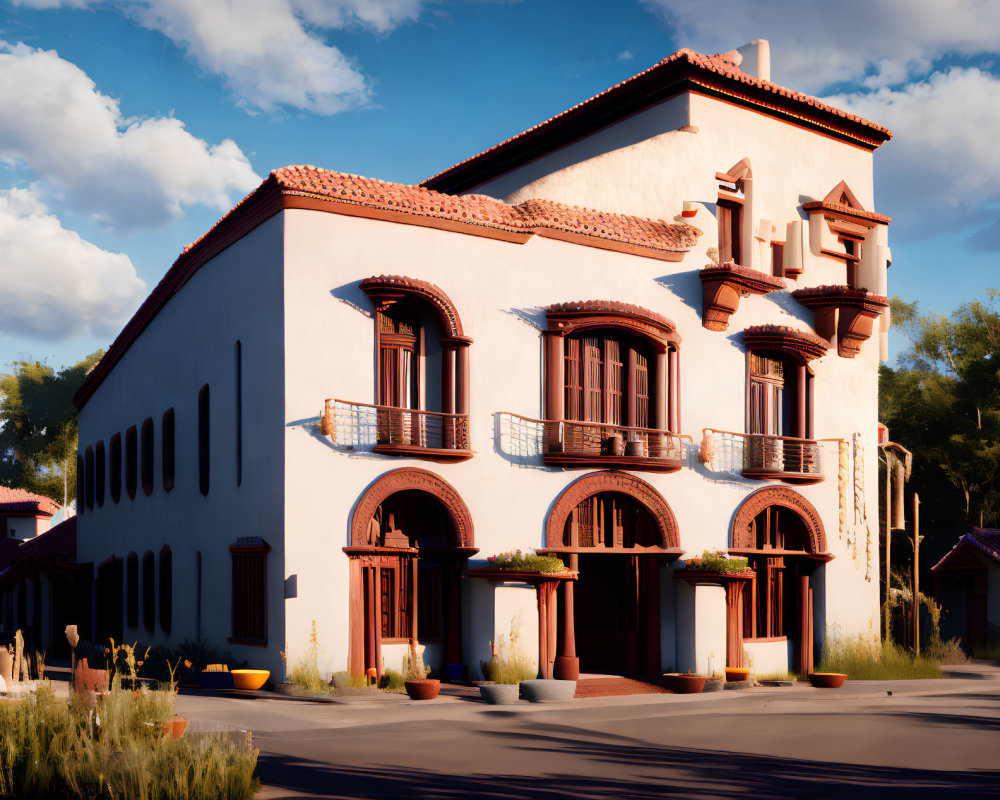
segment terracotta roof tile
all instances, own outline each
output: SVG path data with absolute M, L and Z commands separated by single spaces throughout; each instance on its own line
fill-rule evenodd
M 655 73 L 665 73 L 682 64 L 688 64 L 700 70 L 722 76 L 737 83 L 758 89 L 794 105 L 805 106 L 869 129 L 881 140 L 889 139 L 892 135 L 889 129 L 824 103 L 816 98 L 752 76 L 740 69 L 736 64 L 725 59 L 722 54 L 709 55 L 698 53 L 689 49 L 681 49 L 647 69 L 572 107 L 451 167 L 424 181 L 422 185 L 434 185 L 441 178 L 491 154 L 509 148 L 512 144 L 579 113 L 588 107 L 631 88 L 637 82 Z
M 587 301 L 576 301 L 553 304 L 546 309 L 547 314 L 557 315 L 562 314 L 607 313 L 614 313 L 625 314 L 644 318 L 672 332 L 676 331 L 675 323 L 670 319 L 659 313 L 634 304 L 619 301 L 599 300 L 589 300 Z
M 38 514 L 51 516 L 59 510 L 59 505 L 47 497 L 30 492 L 23 489 L 0 486 L 0 516 L 5 512 L 34 512 Z
M 77 546 L 77 517 L 73 516 L 35 537 L 24 541 L 20 546 L 20 557 L 33 557 L 38 558 L 50 556 L 75 559 Z
M 956 543 L 940 561 L 930 569 L 936 571 L 958 554 L 963 547 L 970 546 L 984 553 L 1000 563 L 1000 529 L 986 529 L 974 527 L 970 532 L 961 536 Z

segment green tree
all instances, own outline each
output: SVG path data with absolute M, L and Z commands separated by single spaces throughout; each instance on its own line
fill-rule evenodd
M 99 350 L 75 364 L 56 372 L 52 367 L 38 362 L 22 361 L 13 363 L 10 371 L 0 376 L 0 484 L 29 490 L 50 497 L 60 503 L 73 500 L 76 494 L 76 454 L 78 438 L 77 411 L 73 403 L 73 396 L 83 383 L 87 375 L 104 354 Z

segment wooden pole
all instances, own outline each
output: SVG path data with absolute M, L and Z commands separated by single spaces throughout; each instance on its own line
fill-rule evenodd
M 913 637 L 915 654 L 920 655 L 919 597 L 919 545 L 920 541 L 919 526 L 919 509 L 920 503 L 919 496 L 914 492 L 913 499 L 913 539 L 914 555 L 912 581 L 913 609 Z

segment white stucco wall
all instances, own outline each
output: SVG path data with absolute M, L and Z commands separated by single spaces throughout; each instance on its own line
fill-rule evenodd
M 752 663 L 752 673 L 755 678 L 787 674 L 793 660 L 792 645 L 789 639 L 783 639 L 776 641 L 760 641 L 744 642 L 744 648 L 745 658 L 744 665 L 749 667 Z
M 121 502 L 112 502 L 108 483 L 104 505 L 81 513 L 78 522 L 78 561 L 99 563 L 112 554 L 123 558 L 132 550 L 140 557 L 140 627 L 131 631 L 123 621 L 123 634 L 128 641 L 173 644 L 196 639 L 196 552 L 202 552 L 201 636 L 232 654 L 234 660 L 281 673 L 280 646 L 283 642 L 283 450 L 281 217 L 273 217 L 203 266 L 161 310 L 82 409 L 80 416 L 80 450 L 121 432 L 124 446 L 125 430 L 151 416 L 154 423 L 154 491 L 146 497 L 140 479 L 134 500 L 128 498 L 123 477 Z M 262 537 L 272 548 L 267 560 L 269 642 L 279 647 L 261 648 L 231 644 L 231 546 L 238 537 Z M 147 549 L 158 559 L 162 545 L 170 544 L 173 558 L 173 621 L 169 637 L 157 627 L 151 634 L 142 625 L 141 559 Z M 211 421 L 210 494 L 200 494 L 198 476 L 198 391 L 205 382 L 210 385 Z M 161 417 L 172 406 L 175 412 L 175 486 L 171 492 L 163 491 Z M 242 340 L 243 467 L 240 487 L 236 477 L 236 340 Z

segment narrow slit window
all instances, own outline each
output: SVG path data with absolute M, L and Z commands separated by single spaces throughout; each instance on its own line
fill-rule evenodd
M 126 620 L 128 628 L 133 630 L 137 628 L 139 623 L 139 558 L 135 552 L 130 552 L 126 558 Z
M 85 453 L 85 502 L 88 510 L 93 509 L 95 497 L 95 481 L 94 477 L 95 469 L 95 460 L 93 447 L 87 446 Z
M 162 415 L 161 430 L 162 443 L 161 447 L 162 461 L 162 481 L 164 490 L 169 493 L 174 488 L 175 480 L 175 414 L 174 409 L 170 408 Z
M 116 504 L 120 502 L 122 485 L 122 443 L 121 434 L 116 433 L 111 436 L 109 443 L 109 488 L 112 501 Z
M 240 486 L 242 482 L 242 412 L 242 402 L 243 398 L 242 389 L 242 344 L 240 340 L 236 340 L 236 413 L 235 417 L 236 431 L 236 464 L 237 486 Z
M 125 477 L 126 491 L 129 499 L 134 499 L 136 494 L 137 484 L 137 473 L 138 439 L 137 428 L 133 425 L 126 430 L 125 439 Z
M 156 586 L 155 555 L 150 551 L 146 551 L 143 556 L 142 563 L 142 576 L 143 616 L 143 625 L 148 632 L 152 632 L 155 628 L 156 610 L 155 604 L 156 598 Z
M 172 628 L 172 551 L 168 544 L 161 548 L 159 559 L 159 608 L 160 626 L 163 632 L 169 634 Z
M 154 486 L 154 424 L 152 418 L 148 418 L 142 422 L 141 431 L 141 480 L 143 491 L 147 496 L 152 495 Z
M 209 385 L 205 384 L 200 390 L 198 396 L 198 451 L 199 489 L 202 494 L 208 496 L 210 484 L 210 392 Z

